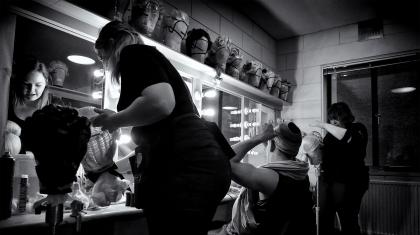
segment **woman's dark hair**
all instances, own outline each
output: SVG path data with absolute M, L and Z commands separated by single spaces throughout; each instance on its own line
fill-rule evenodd
M 328 121 L 333 120 L 337 120 L 344 124 L 344 126 L 346 126 L 351 123 L 355 120 L 355 118 L 352 113 L 349 107 L 346 103 L 342 102 L 338 102 L 331 105 L 328 110 Z
M 201 29 L 192 29 L 192 30 L 188 32 L 188 35 L 186 39 L 186 54 L 189 56 L 191 56 L 191 48 L 194 41 L 198 40 L 204 36 L 207 39 L 208 43 L 207 49 L 206 52 L 209 51 L 212 45 L 212 43 L 209 34 L 204 30 L 200 28 Z
M 10 91 L 12 102 L 15 106 L 18 102 L 22 104 L 24 101 L 24 93 L 23 93 L 25 81 L 28 74 L 33 71 L 39 72 L 45 77 L 46 86 L 41 96 L 37 101 L 38 103 L 38 107 L 41 108 L 48 103 L 48 94 L 49 74 L 46 65 L 33 56 L 27 56 L 14 62 L 13 68 L 13 73 L 11 81 L 11 87 Z

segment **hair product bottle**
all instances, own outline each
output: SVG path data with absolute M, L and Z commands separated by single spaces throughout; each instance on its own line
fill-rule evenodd
M 8 219 L 11 215 L 12 206 L 13 188 L 13 182 L 15 159 L 11 156 L 9 152 L 6 152 L 0 159 L 0 186 L 2 193 L 0 193 L 0 219 Z

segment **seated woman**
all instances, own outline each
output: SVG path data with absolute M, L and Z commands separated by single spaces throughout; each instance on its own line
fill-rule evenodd
M 307 174 L 308 170 L 308 164 L 295 159 L 302 141 L 300 130 L 293 122 L 279 124 L 281 125 L 275 130 L 272 125 L 266 125 L 262 133 L 242 142 L 236 144 L 231 147 L 236 151 L 236 156 L 231 159 L 232 172 L 234 181 L 244 186 L 234 205 L 232 215 L 232 221 L 218 234 L 279 234 L 283 235 L 292 234 L 315 234 L 315 216 L 312 211 L 313 204 L 309 187 L 309 183 Z M 270 160 L 268 164 L 258 168 L 250 164 L 241 162 L 247 152 L 257 145 L 272 139 L 275 141 L 270 141 L 271 147 Z
M 27 57 L 17 62 L 13 69 L 13 75 L 12 75 L 9 99 L 8 120 L 12 121 L 22 128 L 26 118 L 31 116 L 35 111 L 40 109 L 48 104 L 48 89 L 47 87 L 49 75 L 48 71 L 45 65 L 34 57 Z M 22 143 L 21 153 L 25 151 L 24 143 Z

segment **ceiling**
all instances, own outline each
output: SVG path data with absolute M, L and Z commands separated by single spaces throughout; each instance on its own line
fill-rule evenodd
M 393 0 L 235 0 L 217 0 L 230 3 L 234 8 L 238 9 L 250 18 L 265 31 L 275 39 L 282 39 L 300 35 L 303 35 L 327 29 L 350 24 L 375 18 L 391 20 L 412 26 L 419 30 L 420 26 L 420 0 L 401 0 L 397 1 Z

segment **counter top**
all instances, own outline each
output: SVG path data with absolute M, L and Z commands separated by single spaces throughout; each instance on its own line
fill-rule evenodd
M 85 222 L 90 220 L 106 218 L 114 217 L 127 216 L 139 216 L 143 215 L 143 210 L 132 207 L 126 207 L 125 204 L 115 204 L 95 210 L 89 210 L 85 212 L 82 212 L 82 220 Z M 0 220 L 0 230 L 6 228 L 20 227 L 27 226 L 48 226 L 45 222 L 45 211 L 40 214 L 30 214 L 14 215 L 9 218 L 5 220 Z M 75 223 L 75 218 L 70 217 L 70 212 L 65 212 L 63 216 L 63 220 L 62 225 Z
M 128 207 L 123 204 L 116 204 L 105 207 L 95 210 L 88 210 L 82 213 L 82 218 L 83 222 L 100 219 L 116 217 L 136 216 L 141 217 L 143 216 L 143 210 L 132 207 Z M 47 225 L 45 222 L 45 210 L 40 214 L 30 214 L 14 215 L 9 218 L 5 220 L 0 220 L 0 231 L 3 229 L 11 229 L 17 227 L 30 227 L 37 226 L 46 227 Z M 76 219 L 70 216 L 70 212 L 66 211 L 63 216 L 63 222 L 59 225 L 74 224 Z M 229 192 L 221 201 L 221 205 L 233 203 L 237 196 Z

